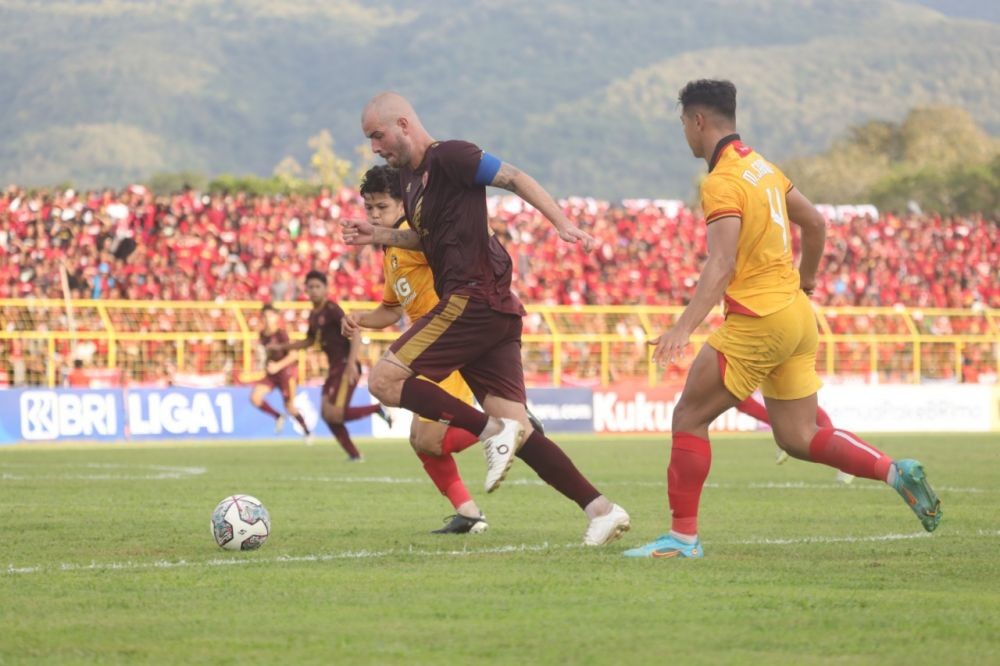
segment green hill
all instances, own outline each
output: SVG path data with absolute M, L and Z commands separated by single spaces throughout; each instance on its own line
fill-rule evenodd
M 80 186 L 119 184 L 165 170 L 267 174 L 288 154 L 306 162 L 308 137 L 329 127 L 338 152 L 350 158 L 363 139 L 358 126 L 361 106 L 376 91 L 390 87 L 411 97 L 434 136 L 469 138 L 534 174 L 556 193 L 608 196 L 688 196 L 701 165 L 689 156 L 677 122 L 676 91 L 687 79 L 707 76 L 730 76 L 741 89 L 741 130 L 748 141 L 776 160 L 823 151 L 847 126 L 875 118 L 897 121 L 916 105 L 962 105 L 989 133 L 1000 133 L 1000 25 L 990 19 L 988 5 L 972 19 L 945 16 L 932 8 L 890 0 L 843 0 L 826 3 L 778 0 L 639 1 L 437 0 L 433 3 L 333 0 L 211 2 L 207 0 L 139 1 L 0 0 L 0 166 L 0 181 L 39 184 L 70 180 Z

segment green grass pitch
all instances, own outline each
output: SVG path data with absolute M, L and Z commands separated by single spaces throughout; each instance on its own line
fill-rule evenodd
M 480 490 L 485 466 L 476 448 L 458 456 L 467 482 L 492 525 L 485 535 L 441 536 L 428 534 L 451 512 L 404 442 L 360 441 L 367 463 L 350 465 L 331 439 L 311 448 L 296 443 L 40 449 L 29 447 L 0 448 L 0 663 L 56 663 L 605 664 L 832 663 L 925 664 L 1000 663 L 1000 444 L 996 435 L 942 435 L 869 437 L 892 455 L 920 458 L 943 501 L 944 521 L 928 536 L 894 491 L 864 479 L 844 488 L 834 483 L 834 469 L 793 461 L 775 467 L 772 443 L 767 435 L 715 437 L 713 466 L 700 511 L 705 560 L 627 560 L 620 552 L 657 536 L 668 526 L 664 481 L 668 438 L 556 437 L 586 475 L 632 514 L 633 530 L 611 546 L 589 550 L 578 545 L 586 524 L 581 512 L 517 462 L 503 488 L 488 497 Z M 234 554 L 215 547 L 207 525 L 217 501 L 236 491 L 258 496 L 273 516 L 272 535 L 260 551 Z

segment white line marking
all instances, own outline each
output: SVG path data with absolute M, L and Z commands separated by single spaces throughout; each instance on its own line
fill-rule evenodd
M 855 484 L 848 486 L 838 483 L 812 483 L 791 481 L 789 482 L 755 482 L 742 484 L 722 483 L 706 483 L 704 488 L 725 489 L 775 489 L 812 490 L 835 489 L 842 491 L 869 490 L 885 491 L 885 484 L 877 482 Z M 281 480 L 300 482 L 410 484 L 425 484 L 431 481 L 425 477 L 388 477 L 308 476 L 286 477 Z M 638 481 L 620 481 L 595 481 L 594 486 L 665 487 L 665 483 L 661 481 L 642 480 Z M 941 486 L 936 490 L 957 493 L 978 493 L 997 492 L 1000 488 L 991 490 L 976 488 Z M 539 479 L 510 479 L 504 482 L 504 486 L 542 486 L 547 485 Z
M 847 543 L 880 542 L 926 538 L 932 537 L 931 533 L 924 532 L 904 534 L 892 534 L 863 537 L 809 537 L 782 539 L 752 539 L 724 542 L 719 543 L 741 545 L 787 545 L 821 543 Z
M 156 569 L 207 568 L 263 564 L 325 562 L 338 560 L 373 559 L 395 556 L 450 557 L 537 552 L 556 550 L 585 549 L 580 543 L 558 545 L 544 542 L 540 544 L 514 544 L 485 548 L 465 548 L 458 550 L 430 550 L 415 548 L 376 551 L 368 550 L 346 551 L 323 554 L 295 555 L 279 555 L 271 557 L 250 557 L 216 558 L 199 561 L 177 560 L 159 560 L 148 562 L 123 561 L 119 562 L 62 563 L 48 566 L 16 566 L 10 563 L 6 569 L 0 569 L 0 575 L 18 575 L 53 572 L 122 571 Z M 721 545 L 763 545 L 780 546 L 804 544 L 883 542 L 929 538 L 931 534 L 924 532 L 918 533 L 836 537 L 818 536 L 781 539 L 750 539 L 723 541 L 710 541 L 706 543 Z M 974 533 L 949 533 L 949 536 L 959 536 L 1000 537 L 1000 530 L 979 530 Z
M 31 474 L 22 472 L 15 474 L 4 472 L 0 474 L 0 480 L 12 481 L 31 480 L 83 480 L 94 481 L 117 480 L 173 480 L 203 475 L 208 471 L 203 467 L 188 467 L 153 465 L 142 465 L 103 463 L 82 464 L 49 465 L 33 464 L 0 464 L 0 468 L 5 467 L 15 467 L 21 470 L 29 468 L 41 468 L 47 470 L 54 468 L 69 469 L 116 470 L 148 470 L 153 473 L 142 474 L 130 473 L 117 474 L 108 472 L 98 473 Z

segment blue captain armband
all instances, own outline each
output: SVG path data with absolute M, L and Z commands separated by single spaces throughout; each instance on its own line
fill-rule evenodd
M 501 160 L 495 156 L 483 150 L 481 158 L 474 180 L 475 184 L 485 186 L 492 183 L 502 164 Z

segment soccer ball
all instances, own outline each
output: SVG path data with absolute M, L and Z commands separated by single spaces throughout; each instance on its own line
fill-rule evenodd
M 259 500 L 249 495 L 232 495 L 222 500 L 213 511 L 210 528 L 217 544 L 225 550 L 254 550 L 263 545 L 270 532 L 270 518 L 267 510 Z

